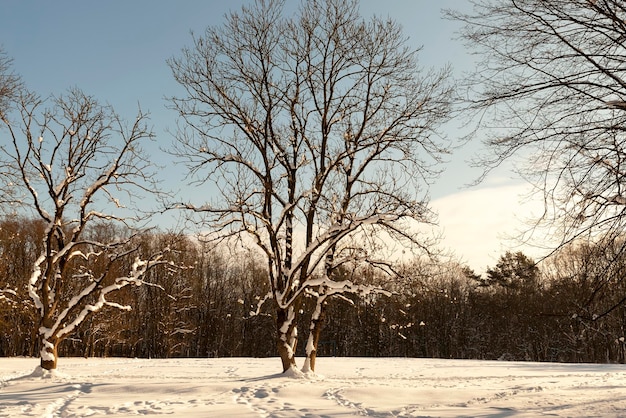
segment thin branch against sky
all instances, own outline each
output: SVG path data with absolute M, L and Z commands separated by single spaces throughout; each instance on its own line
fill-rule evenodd
M 166 108 L 165 98 L 180 91 L 165 61 L 192 40 L 190 32 L 201 33 L 208 26 L 222 22 L 224 14 L 252 2 L 244 0 L 225 2 L 188 1 L 181 3 L 142 0 L 130 2 L 53 3 L 41 1 L 33 2 L 10 2 L 3 5 L 3 12 L 0 16 L 0 44 L 13 60 L 14 69 L 29 87 L 43 96 L 63 93 L 67 88 L 78 87 L 102 102 L 110 104 L 123 116 L 135 114 L 138 105 L 149 114 L 157 142 L 164 147 L 171 143 L 175 127 L 176 114 Z M 421 49 L 419 56 L 421 67 L 428 68 L 450 64 L 457 78 L 472 70 L 473 60 L 461 42 L 454 39 L 458 24 L 443 18 L 441 9 L 468 7 L 455 0 L 434 2 L 426 0 L 396 0 L 389 2 L 363 0 L 359 2 L 362 15 L 388 17 L 402 25 L 411 47 Z M 442 166 L 442 175 L 430 187 L 431 200 L 454 196 L 479 175 L 480 171 L 469 167 L 468 161 L 478 152 L 479 144 L 467 144 L 447 157 L 448 163 Z M 160 182 L 163 189 L 186 192 L 183 168 L 173 164 L 169 155 L 155 149 L 151 152 L 154 162 L 162 166 Z M 488 184 L 501 186 L 519 184 L 519 180 L 511 180 L 508 168 L 495 173 Z M 457 119 L 447 124 L 444 130 L 454 142 L 464 134 Z M 159 226 L 175 227 L 176 219 L 170 216 L 157 219 Z M 455 242 L 444 242 L 464 259 L 465 248 L 455 248 Z M 484 242 L 486 248 L 499 248 L 500 242 Z M 480 219 L 466 220 L 474 227 Z M 475 262 L 476 267 L 484 265 L 487 259 Z M 450 222 L 462 223 L 463 219 L 457 217 Z M 484 219 L 493 219 L 493 214 L 486 213 Z M 503 231 L 503 236 L 512 231 Z

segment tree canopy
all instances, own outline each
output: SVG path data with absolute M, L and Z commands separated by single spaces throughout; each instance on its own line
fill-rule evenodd
M 436 130 L 449 116 L 452 90 L 447 69 L 422 72 L 417 63 L 417 52 L 409 48 L 400 27 L 393 21 L 376 18 L 365 20 L 359 15 L 357 1 L 318 0 L 302 2 L 296 16 L 284 15 L 284 1 L 259 1 L 227 16 L 223 26 L 210 27 L 170 63 L 175 78 L 185 89 L 186 95 L 171 99 L 183 122 L 174 154 L 187 161 L 189 172 L 201 183 L 212 182 L 219 190 L 219 198 L 183 204 L 190 210 L 203 213 L 220 236 L 247 234 L 267 258 L 272 299 L 278 308 L 279 349 L 285 371 L 294 365 L 295 321 L 301 298 L 310 291 L 322 296 L 324 288 L 361 293 L 364 289 L 333 280 L 333 269 L 357 259 L 388 266 L 388 260 L 377 259 L 373 251 L 382 244 L 380 230 L 413 245 L 428 247 L 412 232 L 410 220 L 427 223 L 431 218 L 425 189 L 446 149 Z

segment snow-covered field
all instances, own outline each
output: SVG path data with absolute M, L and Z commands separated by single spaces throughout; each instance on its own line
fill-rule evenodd
M 305 378 L 285 377 L 279 374 L 280 362 L 277 358 L 263 359 L 240 358 L 147 360 L 110 358 L 105 359 L 61 358 L 58 375 L 44 378 L 30 376 L 39 360 L 23 358 L 1 358 L 0 363 L 0 416 L 76 417 L 89 416 L 131 416 L 159 414 L 188 417 L 338 417 L 361 416 L 386 417 L 414 416 L 461 417 L 533 417 L 541 416 L 598 417 L 626 416 L 626 368 L 622 365 L 563 364 L 390 358 L 318 358 L 318 375 Z

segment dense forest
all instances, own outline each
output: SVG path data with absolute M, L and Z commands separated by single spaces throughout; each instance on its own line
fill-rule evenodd
M 626 307 L 618 304 L 624 292 L 622 261 L 613 262 L 614 254 L 588 245 L 570 246 L 539 267 L 522 253 L 507 253 L 482 277 L 456 262 L 417 259 L 402 266 L 399 276 L 392 279 L 365 265 L 343 272 L 356 282 L 379 284 L 393 290 L 392 294 L 349 299 L 345 297 L 329 300 L 318 350 L 320 356 L 397 356 L 579 362 L 624 362 Z M 180 268 L 159 267 L 151 270 L 146 280 L 160 285 L 123 288 L 113 299 L 119 304 L 133 306 L 129 313 L 113 307 L 105 307 L 85 321 L 59 347 L 60 356 L 120 356 L 160 358 L 175 357 L 274 356 L 275 319 L 270 303 L 260 303 L 267 290 L 266 270 L 261 258 L 250 250 L 228 248 L 200 242 L 192 237 L 173 233 L 151 232 L 135 243 L 140 251 L 149 252 L 151 247 L 170 245 Z M 36 356 L 40 349 L 36 333 L 37 316 L 25 284 L 31 272 L 45 226 L 42 222 L 26 218 L 5 218 L 0 225 L 0 286 L 2 290 L 0 325 L 0 356 Z M 103 223 L 92 229 L 91 234 L 118 234 L 122 233 Z M 311 312 L 310 306 L 302 306 L 303 312 Z M 298 354 L 302 354 L 303 344 L 298 345 Z M 307 318 L 303 317 L 301 327 L 305 328 Z M 312 304 L 311 297 L 302 303 Z

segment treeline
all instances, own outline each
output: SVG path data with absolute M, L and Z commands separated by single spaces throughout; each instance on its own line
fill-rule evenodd
M 451 263 L 439 265 L 416 263 L 406 269 L 404 278 L 394 283 L 395 296 L 368 304 L 359 303 L 352 310 L 344 304 L 336 303 L 331 307 L 333 323 L 327 325 L 325 336 L 337 344 L 335 354 L 341 356 L 389 356 L 563 362 L 625 362 L 624 339 L 626 322 L 624 262 L 610 265 L 616 252 L 584 245 L 570 248 L 538 268 L 531 259 L 520 253 L 505 253 L 494 268 L 489 268 L 485 277 L 480 277 L 466 267 Z
M 347 278 L 365 284 L 380 284 L 393 292 L 389 297 L 379 294 L 363 299 L 342 297 L 330 301 L 326 309 L 318 355 L 351 356 L 392 356 L 582 362 L 625 362 L 624 343 L 626 320 L 624 272 L 626 260 L 620 260 L 618 244 L 614 247 L 582 245 L 569 247 L 539 267 L 522 253 L 507 253 L 482 277 L 465 267 L 452 262 L 438 263 L 417 260 L 402 267 L 399 277 L 392 279 L 365 265 L 345 274 Z M 261 303 L 268 289 L 265 266 L 253 252 L 203 243 L 183 234 L 154 232 L 141 235 L 131 243 L 138 253 L 169 246 L 178 268 L 165 265 L 150 271 L 146 280 L 155 285 L 125 288 L 111 301 L 132 308 L 129 312 L 108 306 L 87 320 L 58 348 L 61 356 L 193 357 L 275 356 L 275 315 L 271 303 Z M 0 356 L 36 356 L 40 349 L 36 332 L 37 316 L 26 287 L 46 225 L 36 220 L 17 218 L 0 221 Z M 94 235 L 125 233 L 107 224 L 100 224 L 89 232 Z M 308 318 L 302 317 L 299 329 L 306 330 Z M 301 306 L 303 312 L 311 312 L 310 306 Z

